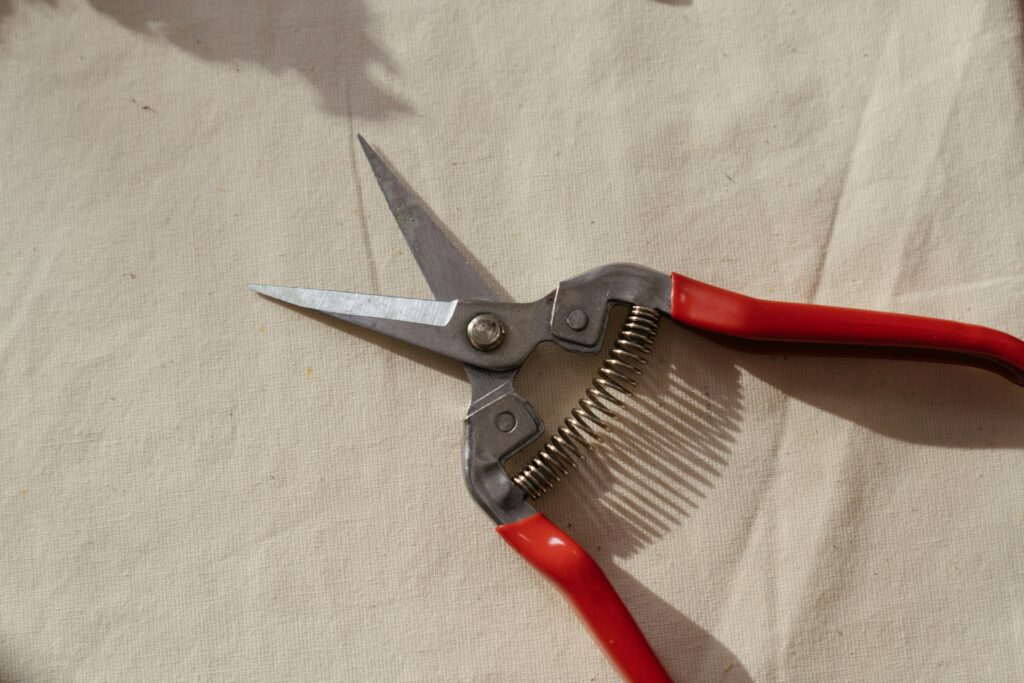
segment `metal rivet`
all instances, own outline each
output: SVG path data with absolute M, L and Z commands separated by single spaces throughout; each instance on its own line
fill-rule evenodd
M 510 432 L 515 428 L 517 421 L 514 415 L 509 412 L 502 412 L 497 415 L 495 419 L 496 428 L 503 432 Z
M 583 330 L 587 325 L 589 321 L 587 314 L 582 309 L 573 309 L 566 318 L 567 325 L 572 329 L 576 331 Z
M 471 344 L 480 351 L 490 351 L 496 349 L 503 343 L 506 333 L 504 326 L 499 319 L 492 315 L 484 313 L 477 316 L 469 322 L 466 333 Z

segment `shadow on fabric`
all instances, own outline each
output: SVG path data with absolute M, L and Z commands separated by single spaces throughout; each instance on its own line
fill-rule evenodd
M 713 336 L 695 335 L 665 319 L 640 390 L 621 407 L 615 426 L 580 468 L 539 502 L 538 507 L 591 551 L 606 558 L 632 556 L 695 513 L 726 471 L 744 414 L 741 370 L 776 388 L 780 393 L 896 441 L 979 450 L 1013 448 L 1024 449 L 1024 389 L 996 375 L 977 369 L 925 362 L 833 357 L 802 357 L 756 354 Z M 657 626 L 647 631 L 652 644 L 672 673 L 688 680 L 751 680 L 747 671 L 726 646 L 614 563 L 606 560 L 601 565 L 634 613 L 645 615 L 640 628 Z M 530 399 L 551 371 L 552 358 L 540 360 L 547 370 L 533 371 L 536 388 L 521 390 Z M 559 411 L 548 406 L 540 413 L 547 418 L 565 411 L 564 399 L 576 398 L 567 384 Z M 765 457 L 773 454 L 745 453 L 741 457 Z M 829 453 L 808 454 L 827 459 Z M 548 422 L 549 434 L 558 424 Z M 608 329 L 618 329 L 614 318 Z
M 583 463 L 536 505 L 596 557 L 671 675 L 682 680 L 708 680 L 747 683 L 753 678 L 727 646 L 608 558 L 634 556 L 694 513 L 725 474 L 743 416 L 744 398 L 734 352 L 697 338 L 664 318 L 638 390 L 616 409 L 617 416 Z M 589 358 L 550 348 L 538 350 L 525 366 L 520 391 L 544 416 L 550 434 L 560 425 L 553 420 L 568 413 L 605 353 Z M 626 314 L 620 308 L 610 317 L 606 342 L 613 342 Z M 535 454 L 544 442 L 536 441 L 509 463 L 511 472 Z M 551 396 L 550 386 L 565 386 Z
M 394 74 L 397 69 L 387 54 L 369 35 L 368 27 L 371 19 L 364 3 L 359 0 L 284 3 L 271 0 L 223 0 L 215 3 L 198 0 L 89 0 L 89 4 L 98 12 L 130 30 L 165 41 L 204 60 L 229 64 L 255 64 L 274 74 L 294 72 L 311 84 L 319 93 L 321 106 L 329 115 L 378 119 L 411 110 L 407 104 L 375 82 L 372 73 L 376 68 Z M 36 4 L 59 6 L 55 0 L 24 0 L 20 3 L 0 0 L 0 21 L 12 13 Z
M 975 368 L 917 360 L 903 360 L 888 358 L 815 357 L 800 355 L 766 355 L 749 352 L 758 349 L 759 344 L 729 343 L 736 352 L 737 365 L 792 398 L 888 438 L 912 444 L 980 450 L 1024 447 L 1024 388 L 996 374 Z
M 627 558 L 659 538 L 698 508 L 729 464 L 729 455 L 743 416 L 743 397 L 739 371 L 730 352 L 696 339 L 665 318 L 637 391 L 614 410 L 616 416 L 608 421 L 609 429 L 597 430 L 602 442 L 592 444 L 592 451 L 566 481 L 544 496 L 541 506 L 555 519 L 572 520 L 593 530 L 607 552 L 617 557 Z M 560 425 L 553 420 L 568 414 L 574 400 L 580 398 L 593 371 L 577 367 L 557 406 L 538 404 L 550 434 Z M 542 383 L 548 373 L 531 368 L 532 357 L 524 368 L 523 394 L 530 401 L 543 389 L 529 387 L 538 372 Z M 625 313 L 620 309 L 609 320 L 606 342 L 613 342 Z M 564 351 L 552 349 L 554 362 L 581 364 L 576 358 L 566 358 Z M 534 455 L 544 442 L 536 442 L 510 464 L 510 471 L 521 458 Z

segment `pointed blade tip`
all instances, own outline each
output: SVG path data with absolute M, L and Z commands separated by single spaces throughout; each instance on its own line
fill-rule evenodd
M 367 158 L 371 159 L 376 155 L 372 148 L 366 140 L 361 134 L 356 134 L 357 139 Z
M 248 289 L 262 296 L 272 299 L 295 305 L 302 305 L 295 300 L 296 288 L 259 284 L 251 284 L 246 285 Z
M 313 310 L 363 326 L 379 328 L 391 322 L 413 323 L 437 327 L 446 326 L 454 313 L 458 301 L 441 301 L 339 291 L 263 285 L 249 285 L 249 288 L 261 295 L 290 305 Z M 377 325 L 369 325 L 354 318 L 378 319 Z

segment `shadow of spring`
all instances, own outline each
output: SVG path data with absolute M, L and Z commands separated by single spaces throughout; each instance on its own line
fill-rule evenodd
M 640 384 L 632 396 L 626 396 L 605 430 L 598 430 L 602 442 L 592 444 L 593 450 L 563 482 L 540 500 L 540 506 L 554 518 L 597 529 L 602 546 L 618 557 L 628 557 L 663 535 L 695 511 L 722 475 L 742 419 L 743 400 L 739 369 L 714 347 L 694 340 L 664 319 Z M 523 395 L 540 398 L 538 408 L 548 420 L 549 431 L 559 426 L 550 417 L 567 413 L 585 389 L 591 370 L 573 367 L 565 382 L 545 369 L 538 378 L 524 377 Z M 551 392 L 544 381 L 566 389 L 556 398 L 557 408 L 543 404 Z M 617 310 L 609 322 L 609 330 L 618 329 L 625 312 Z M 543 442 L 535 442 L 524 456 L 532 456 Z
M 743 410 L 741 375 L 730 352 L 691 335 L 664 319 L 639 386 L 632 397 L 627 397 L 590 455 L 560 484 L 538 501 L 536 506 L 595 555 L 672 676 L 685 680 L 747 683 L 753 679 L 730 649 L 683 613 L 610 560 L 632 556 L 693 515 L 727 472 L 731 450 L 741 425 Z M 569 356 L 557 349 L 540 349 L 524 368 L 520 389 L 548 421 L 549 431 L 558 427 L 554 419 L 569 412 L 603 357 L 591 358 Z M 624 317 L 624 309 L 613 312 L 606 341 L 611 342 Z M 514 461 L 532 457 L 544 441 L 537 441 Z

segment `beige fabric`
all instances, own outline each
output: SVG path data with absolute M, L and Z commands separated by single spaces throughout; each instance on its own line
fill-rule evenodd
M 1015 2 L 647 2 L 434 2 L 0 1 L 0 406 L 0 680 L 614 681 L 617 677 L 559 597 L 502 543 L 463 490 L 459 462 L 467 389 L 457 366 L 363 333 L 334 328 L 245 291 L 250 281 L 424 296 L 429 294 L 354 142 L 359 131 L 379 147 L 509 293 L 523 300 L 543 295 L 560 279 L 610 261 L 634 261 L 760 296 L 887 309 L 968 320 L 1024 335 L 1024 92 L 1020 6 Z M 642 399 L 627 409 L 616 459 L 604 458 L 540 506 L 594 552 L 675 676 L 693 681 L 1024 681 L 1024 390 L 980 371 L 878 361 L 745 356 L 665 324 Z M 552 425 L 572 406 L 597 361 L 546 350 L 530 361 L 519 386 Z

